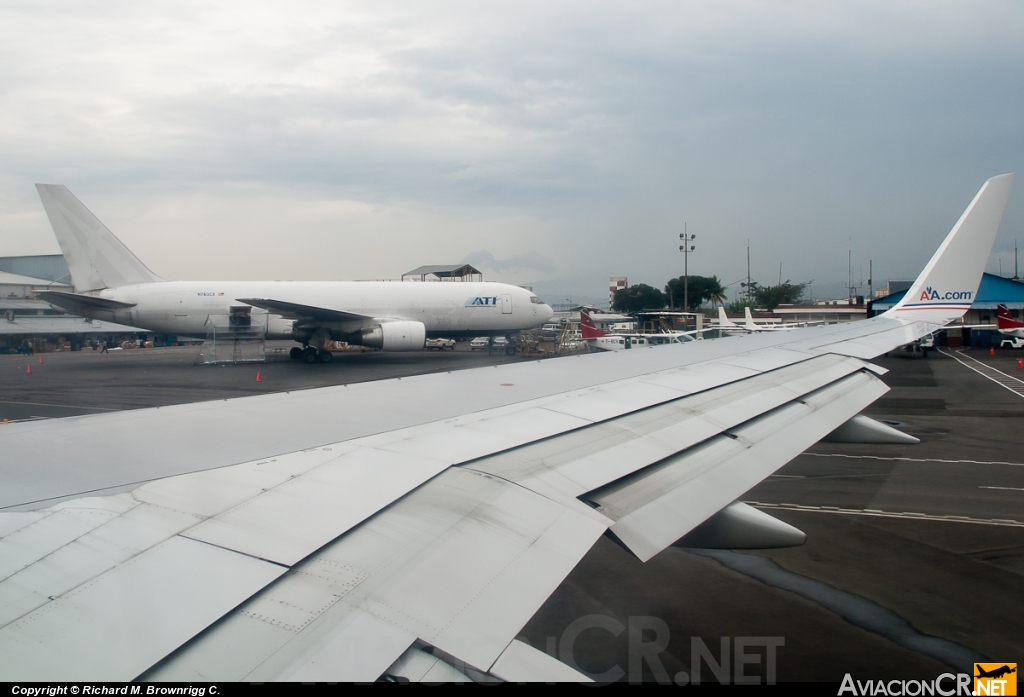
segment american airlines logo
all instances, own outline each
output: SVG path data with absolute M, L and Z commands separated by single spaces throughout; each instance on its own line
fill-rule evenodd
M 972 300 L 973 293 L 969 291 L 954 291 L 941 293 L 929 286 L 926 290 L 922 291 L 919 301 L 950 300 Z
M 494 296 L 489 297 L 475 297 L 466 301 L 465 306 L 468 307 L 483 307 L 498 306 L 498 297 Z

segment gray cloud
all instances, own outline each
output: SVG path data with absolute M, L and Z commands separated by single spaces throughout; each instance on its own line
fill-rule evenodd
M 524 271 L 537 271 L 543 274 L 553 274 L 556 270 L 555 264 L 544 256 L 533 251 L 503 259 L 497 259 L 491 252 L 484 250 L 479 250 L 469 254 L 462 260 L 467 263 L 482 269 L 491 269 L 498 272 L 509 271 L 518 273 Z
M 428 12 L 418 3 L 185 4 L 166 2 L 96 5 L 57 0 L 45 3 L 6 3 L 0 16 L 0 254 L 53 250 L 51 234 L 31 185 L 35 181 L 64 183 L 168 277 L 210 276 L 338 278 L 393 277 L 419 264 L 459 258 L 465 249 L 498 249 L 497 273 L 547 275 L 551 292 L 601 296 L 611 275 L 659 286 L 682 271 L 676 236 L 685 220 L 698 237 L 690 271 L 733 280 L 745 275 L 745 246 L 750 239 L 755 278 L 771 279 L 783 261 L 786 276 L 826 286 L 846 281 L 847 250 L 853 249 L 855 269 L 874 259 L 876 280 L 913 276 L 987 176 L 1024 168 L 1024 136 L 1021 132 L 1024 10 L 1020 3 L 869 2 L 853 5 L 657 2 L 634 7 L 610 2 L 434 3 Z M 1014 193 L 996 249 L 1006 251 L 1024 222 L 1024 198 Z

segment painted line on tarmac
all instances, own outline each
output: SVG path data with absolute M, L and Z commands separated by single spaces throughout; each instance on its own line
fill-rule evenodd
M 4 419 L 1 424 L 9 424 L 29 422 L 32 421 L 47 420 L 51 417 L 39 416 L 30 416 L 23 419 Z
M 1001 490 L 1020 491 L 1024 491 L 1024 488 L 1016 487 L 1010 487 L 988 486 L 979 486 L 978 488 L 982 489 Z
M 10 400 L 0 400 L 0 404 L 22 405 L 29 406 L 40 406 L 76 409 L 110 411 L 114 412 L 119 411 L 124 411 L 124 409 L 115 408 L 95 407 L 77 405 L 68 405 L 48 403 L 26 402 Z
M 828 506 L 810 506 L 787 503 L 769 503 L 753 501 L 742 501 L 746 504 L 761 509 L 789 510 L 873 517 L 894 518 L 975 524 L 1005 527 L 1017 527 L 1024 528 L 1024 521 L 1019 521 L 1008 519 L 980 519 L 963 516 L 948 515 L 944 516 L 912 512 L 894 512 L 875 509 L 851 509 Z
M 1009 375 L 972 357 L 963 355 L 958 351 L 954 353 L 940 349 L 940 353 L 953 359 L 987 379 L 1024 398 L 1024 380 Z M 967 359 L 977 364 L 980 368 L 968 363 L 962 359 Z
M 1015 466 L 1024 467 L 1024 463 L 997 461 L 982 461 L 963 459 L 912 458 L 908 457 L 891 457 L 867 455 L 856 455 L 833 453 L 810 453 L 804 452 L 801 456 L 832 458 L 857 459 L 865 459 L 887 461 L 898 461 L 928 463 L 965 464 L 998 465 Z

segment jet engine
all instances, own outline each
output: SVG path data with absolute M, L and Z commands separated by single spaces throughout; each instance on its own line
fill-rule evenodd
M 364 346 L 380 349 L 384 351 L 417 351 L 423 349 L 425 342 L 425 325 L 417 321 L 396 321 L 392 322 L 386 322 L 361 331 L 359 343 Z

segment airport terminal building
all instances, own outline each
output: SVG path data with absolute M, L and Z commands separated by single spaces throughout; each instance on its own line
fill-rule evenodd
M 54 309 L 49 303 L 34 298 L 34 293 L 43 290 L 71 291 L 70 274 L 63 255 L 36 255 L 30 256 L 0 257 L 0 352 L 25 351 L 39 352 L 57 350 L 75 350 L 104 341 L 112 346 L 125 340 L 134 341 L 144 332 L 136 328 L 105 321 L 89 320 Z
M 1001 304 L 1006 306 L 1016 318 L 1020 319 L 1024 310 L 1024 281 L 1005 278 L 994 274 L 984 273 L 976 296 L 969 310 L 962 319 L 962 325 L 992 325 L 992 328 L 959 328 L 954 324 L 944 332 L 946 344 L 953 347 L 966 345 L 977 348 L 987 348 L 991 346 L 998 346 L 1004 337 L 995 329 L 997 306 Z M 871 303 L 867 316 L 875 316 L 895 306 L 908 291 L 904 290 L 878 299 Z M 940 333 L 940 344 L 943 337 Z

